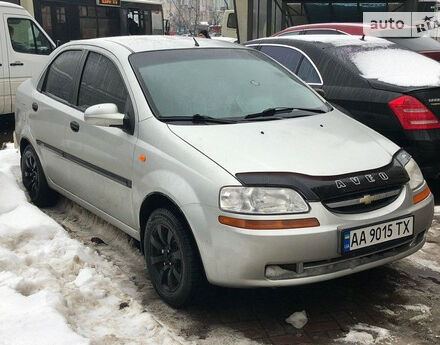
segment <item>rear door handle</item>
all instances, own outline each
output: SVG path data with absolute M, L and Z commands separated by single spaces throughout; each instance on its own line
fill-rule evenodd
M 80 127 L 80 126 L 76 121 L 73 121 L 70 123 L 70 127 L 72 131 L 77 132 L 79 131 Z
M 34 111 L 35 112 L 39 111 L 38 110 L 38 104 L 35 102 L 32 103 L 32 108 Z
M 24 66 L 24 63 L 20 62 L 22 61 L 17 61 L 12 63 L 11 62 L 10 66 Z

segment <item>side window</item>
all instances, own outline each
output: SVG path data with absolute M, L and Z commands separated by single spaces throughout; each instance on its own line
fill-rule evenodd
M 302 54 L 295 50 L 287 47 L 277 46 L 261 46 L 261 52 L 265 53 L 283 65 L 287 68 L 294 73 L 296 73 L 297 69 L 302 57 Z
M 324 29 L 314 29 L 312 30 L 305 30 L 304 34 L 307 35 L 336 35 L 341 34 L 340 32 L 336 30 Z
M 78 71 L 78 67 L 82 55 L 82 51 L 67 51 L 62 53 L 55 59 L 47 70 L 45 82 L 43 88 L 45 92 L 69 103 L 72 103 L 72 99 L 74 90 L 74 82 Z
M 44 55 L 48 55 L 52 52 L 54 48 L 44 33 L 33 23 L 32 24 L 33 30 L 36 44 L 37 54 Z
M 50 42 L 37 26 L 29 19 L 15 18 L 7 18 L 10 41 L 15 52 L 33 54 L 48 55 L 52 52 L 53 48 Z
M 128 98 L 128 93 L 124 85 L 124 83 L 118 70 L 111 60 L 101 54 L 90 52 L 85 65 L 80 86 L 78 102 L 79 107 L 84 110 L 91 106 L 104 103 L 111 103 L 116 104 L 120 113 L 126 113 L 126 107 Z
M 298 70 L 298 71 L 297 75 L 308 84 L 314 83 L 315 84 L 320 84 L 321 80 L 315 68 L 310 62 L 307 58 L 304 58 Z
M 286 32 L 278 36 L 287 36 L 300 35 L 304 33 L 304 31 L 289 31 L 291 32 Z

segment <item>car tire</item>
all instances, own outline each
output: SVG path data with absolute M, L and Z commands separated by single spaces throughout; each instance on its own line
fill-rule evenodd
M 144 250 L 149 276 L 156 291 L 163 300 L 172 307 L 180 308 L 190 303 L 202 285 L 204 280 L 202 267 L 195 242 L 186 224 L 170 210 L 161 208 L 154 211 L 149 218 L 146 226 L 144 240 Z
M 32 146 L 28 144 L 23 151 L 21 158 L 21 171 L 23 184 L 28 192 L 31 200 L 37 207 L 46 207 L 54 205 L 57 200 L 57 193 L 49 187 L 40 161 L 37 154 Z

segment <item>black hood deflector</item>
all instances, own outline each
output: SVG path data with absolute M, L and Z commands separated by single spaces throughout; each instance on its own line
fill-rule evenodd
M 299 192 L 309 201 L 329 201 L 343 197 L 347 197 L 365 192 L 366 193 L 390 188 L 401 187 L 409 181 L 409 177 L 406 171 L 396 159 L 393 159 L 392 163 L 384 167 L 377 169 L 335 176 L 313 176 L 289 172 L 272 172 L 240 173 L 236 174 L 237 179 L 245 186 L 254 186 L 277 187 L 291 188 Z

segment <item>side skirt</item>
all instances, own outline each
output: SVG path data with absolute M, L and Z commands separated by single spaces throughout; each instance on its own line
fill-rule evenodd
M 106 221 L 129 235 L 130 236 L 139 241 L 140 241 L 140 231 L 136 230 L 99 209 L 95 207 L 89 203 L 81 199 L 59 186 L 54 183 L 48 179 L 48 183 L 50 187 L 69 199 L 83 207 Z

